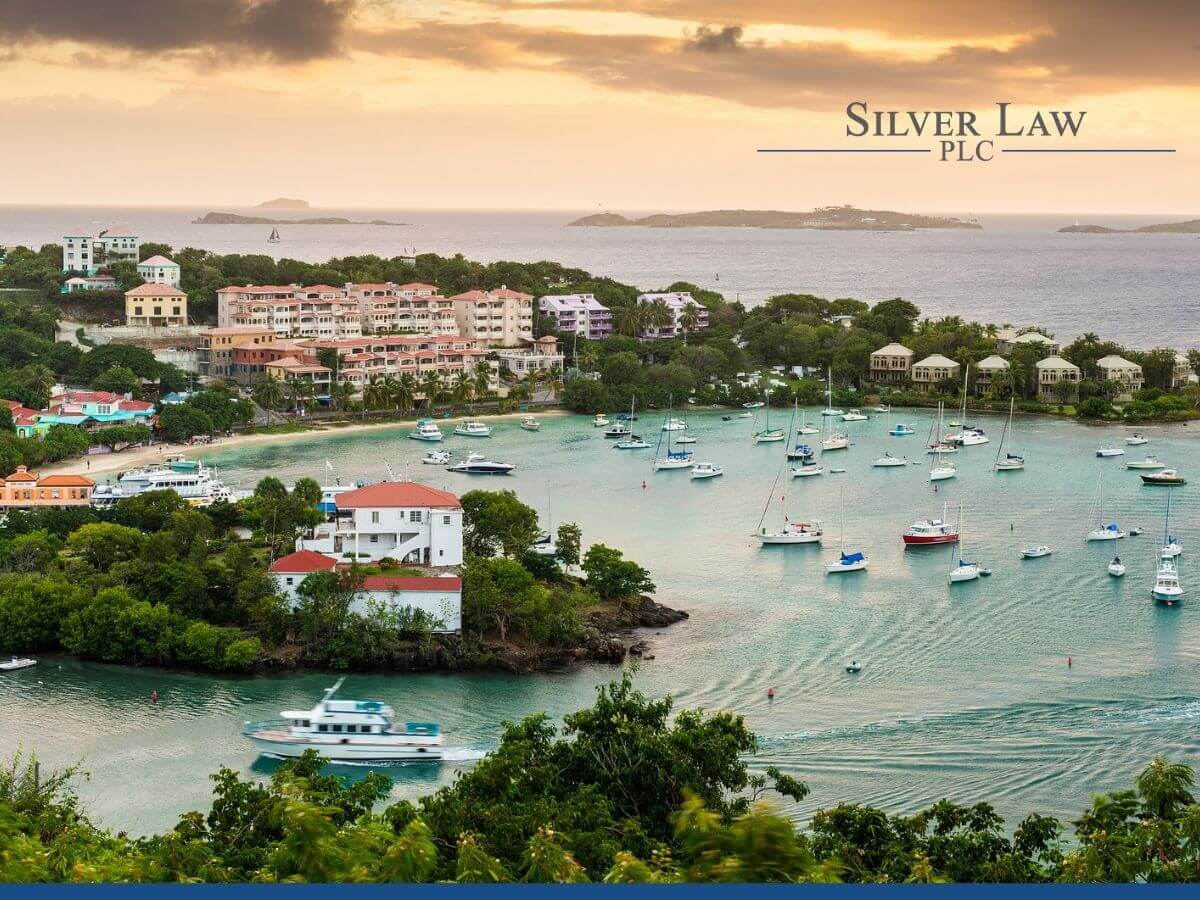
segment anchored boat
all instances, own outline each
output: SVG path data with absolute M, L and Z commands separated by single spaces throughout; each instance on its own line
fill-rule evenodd
M 336 700 L 332 698 L 345 680 L 340 679 L 327 689 L 319 703 L 308 711 L 282 711 L 280 720 L 244 723 L 243 732 L 261 753 L 285 757 L 299 757 L 308 749 L 313 749 L 329 760 L 440 760 L 443 752 L 443 740 L 438 723 L 408 722 L 398 726 L 392 707 L 377 700 Z

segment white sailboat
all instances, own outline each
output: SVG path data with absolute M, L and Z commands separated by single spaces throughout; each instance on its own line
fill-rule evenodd
M 962 417 L 958 432 L 946 435 L 944 439 L 946 442 L 956 444 L 960 446 L 969 446 L 980 445 L 990 441 L 981 428 L 968 426 L 966 422 L 966 418 L 970 363 L 964 367 L 964 378 L 962 404 Z
M 943 450 L 941 444 L 934 444 L 934 454 L 929 473 L 929 482 L 936 482 L 956 477 L 957 472 L 955 465 L 952 461 L 943 459 Z M 943 404 L 939 403 L 938 417 L 931 426 L 931 436 L 935 427 L 940 434 L 943 415 Z
M 766 443 L 784 441 L 787 436 L 787 432 L 782 429 L 775 428 L 771 428 L 770 423 L 770 416 L 769 393 L 765 395 L 764 416 L 764 427 L 755 433 L 753 437 L 755 443 Z
M 840 504 L 841 508 L 839 532 L 839 557 L 836 561 L 826 564 L 826 574 L 840 574 L 866 570 L 868 566 L 868 561 L 865 555 L 860 551 L 846 552 L 844 548 L 844 489 L 842 490 Z
M 1164 532 L 1164 543 L 1160 553 L 1160 558 L 1164 560 L 1174 559 L 1182 554 L 1183 550 L 1182 546 L 1175 537 L 1170 534 L 1169 525 L 1169 518 L 1171 499 L 1170 492 L 1168 495 L 1166 518 Z
M 791 451 L 784 454 L 784 459 L 774 481 L 758 525 L 756 536 L 762 545 L 780 545 L 821 543 L 823 532 L 820 522 L 793 522 L 787 514 L 785 495 L 779 494 L 779 504 L 783 523 L 777 527 L 769 527 L 764 523 L 771 508 L 783 469 L 791 457 Z M 794 408 L 792 421 L 789 425 L 789 432 L 794 424 L 796 412 Z M 808 462 L 813 462 L 810 454 Z
M 993 469 L 997 472 L 1023 470 L 1025 463 L 1024 457 L 1010 452 L 1002 456 L 1006 440 L 1009 434 L 1012 425 L 1015 401 L 1015 397 L 1010 397 L 1010 413 L 1002 432 Z
M 959 523 L 958 530 L 960 543 L 956 551 L 951 554 L 952 565 L 949 573 L 948 580 L 950 584 L 960 583 L 979 579 L 981 572 L 979 564 L 962 559 L 962 537 L 963 533 L 962 516 L 962 508 L 960 504 L 959 511 Z M 953 565 L 955 555 L 959 556 L 957 565 Z
M 270 243 L 277 243 L 281 242 L 281 238 L 279 232 L 277 228 L 273 228 L 267 240 Z
M 1116 540 L 1126 538 L 1128 533 L 1122 530 L 1116 522 L 1105 524 L 1103 515 L 1104 497 L 1103 472 L 1101 473 L 1098 484 L 1097 514 L 1098 526 L 1089 532 L 1086 538 L 1087 542 Z
M 829 434 L 821 442 L 822 451 L 833 451 L 848 448 L 850 443 L 849 434 L 831 425 Z M 823 412 L 823 416 L 827 415 L 831 409 L 832 388 L 831 373 L 831 367 L 827 371 L 827 409 Z
M 689 469 L 694 465 L 693 453 L 688 450 L 674 450 L 672 446 L 672 440 L 675 431 L 680 430 L 669 426 L 678 421 L 671 417 L 672 407 L 672 401 L 669 397 L 668 409 L 665 422 L 659 436 L 659 449 L 662 444 L 662 435 L 666 433 L 666 457 L 659 457 L 657 449 L 653 467 L 655 471 Z
M 634 414 L 636 403 L 636 396 L 631 399 L 631 409 L 629 420 L 628 429 L 622 439 L 615 442 L 612 447 L 621 450 L 632 450 L 649 449 L 650 445 L 638 435 L 633 433 L 632 428 L 632 422 L 636 419 Z M 614 429 L 610 429 L 605 433 L 607 434 Z

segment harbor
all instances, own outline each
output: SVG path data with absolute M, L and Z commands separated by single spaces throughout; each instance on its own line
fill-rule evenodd
M 548 526 L 577 521 L 588 540 L 634 552 L 652 572 L 660 601 L 690 611 L 690 620 L 646 637 L 656 658 L 639 664 L 638 685 L 650 695 L 673 694 L 681 706 L 741 711 L 761 740 L 754 768 L 775 765 L 813 786 L 797 817 L 850 797 L 900 813 L 949 795 L 965 803 L 988 798 L 1006 815 L 1074 812 L 1095 791 L 1122 786 L 1152 753 L 1194 754 L 1200 641 L 1194 604 L 1168 608 L 1152 601 L 1168 494 L 1172 532 L 1184 551 L 1177 561 L 1186 594 L 1200 518 L 1192 487 L 1147 486 L 1124 462 L 1150 456 L 1187 474 L 1199 440 L 1191 427 L 1137 427 L 1147 446 L 1125 445 L 1133 429 L 1017 415 L 1003 446 L 1026 460 L 1020 472 L 993 471 L 1007 415 L 971 415 L 992 441 L 953 453 L 957 477 L 931 485 L 925 444 L 935 410 L 894 411 L 916 434 L 891 436 L 886 413 L 835 425 L 850 435 L 850 448 L 830 454 L 819 477 L 782 479 L 778 490 L 793 520 L 823 524 L 821 545 L 762 546 L 754 531 L 791 442 L 753 442 L 764 426 L 761 407 L 745 418 L 684 407 L 669 414 L 687 423 L 686 433 L 696 460 L 722 466 L 725 477 L 693 481 L 685 471 L 654 471 L 655 446 L 667 412 L 639 410 L 636 426 L 651 448 L 618 453 L 589 416 L 540 415 L 537 433 L 491 418 L 487 454 L 515 467 L 500 483 L 539 511 Z M 245 773 L 271 770 L 241 733 L 244 721 L 276 718 L 285 709 L 308 709 L 335 678 L 322 673 L 234 678 L 107 666 L 50 657 L 3 683 L 15 726 L 0 737 L 0 751 L 36 746 L 48 765 L 83 762 L 92 779 L 79 787 L 90 809 L 101 821 L 136 821 L 139 831 L 167 828 L 180 812 L 203 805 L 210 785 L 199 774 L 226 765 Z M 396 797 L 425 794 L 495 745 L 501 723 L 543 709 L 554 719 L 591 701 L 593 687 L 614 677 L 612 667 L 589 665 L 549 674 L 351 675 L 345 696 L 379 698 L 410 719 L 441 723 L 444 761 L 390 767 Z M 493 480 L 420 463 L 429 446 L 407 438 L 411 423 L 195 453 L 234 491 L 250 489 L 261 476 L 327 478 L 326 460 L 345 483 L 380 481 L 393 472 L 453 493 L 496 486 Z M 905 549 L 904 530 L 962 503 L 970 559 L 993 570 L 992 578 L 949 584 L 955 544 Z M 870 570 L 830 577 L 825 565 L 836 556 L 843 500 L 845 546 L 866 553 Z M 1113 542 L 1091 542 L 1100 473 L 1104 474 L 1104 520 L 1144 533 Z M 482 443 L 443 426 L 452 460 L 463 460 Z M 64 723 L 76 737 L 69 746 L 45 747 L 39 736 Z M 1021 551 L 1041 544 L 1054 548 L 1047 559 L 1022 560 Z M 899 467 L 872 466 L 885 452 L 915 464 Z M 772 409 L 771 427 L 788 428 L 792 410 Z M 1108 574 L 1116 543 L 1127 575 Z M 1105 445 L 1131 449 L 1124 457 L 1096 457 Z M 809 408 L 796 421 L 819 422 L 820 410 Z

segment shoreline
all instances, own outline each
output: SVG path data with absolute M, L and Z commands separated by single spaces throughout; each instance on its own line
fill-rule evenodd
M 273 443 L 348 434 L 362 434 L 390 429 L 410 428 L 422 415 L 409 419 L 339 424 L 325 423 L 301 430 L 279 433 L 244 433 L 215 439 L 210 443 L 194 445 L 170 442 L 157 443 L 127 451 L 72 458 L 45 465 L 40 470 L 41 474 L 82 474 L 92 477 L 111 475 L 133 468 L 158 462 L 168 456 L 177 455 L 200 457 L 228 450 Z M 559 406 L 531 412 L 520 412 L 496 414 L 468 414 L 435 419 L 439 423 L 453 423 L 480 417 L 489 421 L 502 421 L 522 418 L 527 415 L 543 418 L 564 416 L 573 414 Z

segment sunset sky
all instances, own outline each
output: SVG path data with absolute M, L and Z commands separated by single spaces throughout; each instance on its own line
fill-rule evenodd
M 860 0 L 852 4 L 795 0 L 141 0 L 0 0 L 0 203 L 245 206 L 278 195 L 304 197 L 317 206 L 677 210 L 735 207 L 802 209 L 831 202 L 918 211 L 1200 214 L 1200 4 L 1191 0 L 1009 0 L 1003 3 L 946 3 L 929 0 Z M 938 163 L 935 156 L 766 156 L 757 147 L 933 146 L 931 139 L 858 141 L 845 137 L 845 105 L 863 99 L 876 109 L 973 109 L 990 130 L 997 100 L 1029 108 L 1088 110 L 1083 130 L 1074 141 L 1007 142 L 1004 146 L 1175 147 L 1174 155 L 1002 155 L 989 164 Z

